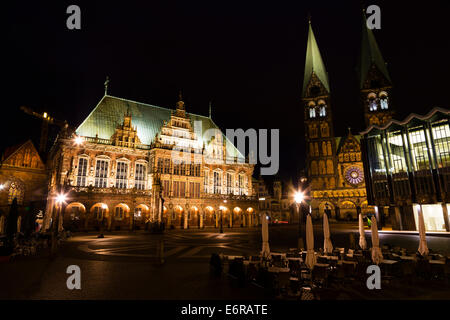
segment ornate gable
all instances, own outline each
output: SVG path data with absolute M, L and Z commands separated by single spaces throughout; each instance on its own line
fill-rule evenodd
M 12 167 L 27 168 L 44 170 L 45 166 L 31 140 L 29 140 L 23 144 L 19 146 L 5 151 L 3 160 L 2 164 Z M 8 151 L 12 149 L 14 151 Z
M 127 147 L 132 148 L 136 146 L 137 144 L 141 144 L 141 140 L 139 138 L 137 134 L 137 129 L 132 127 L 131 122 L 132 124 L 131 114 L 128 110 L 124 117 L 123 124 L 117 126 L 115 131 L 111 138 L 114 145 L 122 147 Z

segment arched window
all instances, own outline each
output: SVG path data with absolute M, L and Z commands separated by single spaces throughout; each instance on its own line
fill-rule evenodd
M 326 174 L 325 162 L 322 160 L 320 160 L 319 163 L 319 173 L 322 174 Z
M 329 129 L 328 122 L 327 124 L 326 122 L 321 124 L 321 136 L 324 137 L 328 137 L 329 135 Z
M 315 118 L 316 116 L 316 114 L 315 107 L 310 107 L 309 110 L 309 117 L 311 118 Z
M 316 161 L 312 161 L 311 164 L 311 174 L 313 175 L 317 175 L 318 173 L 317 163 Z
M 332 155 L 332 146 L 330 141 L 327 142 L 327 147 L 328 155 Z
M 8 204 L 11 204 L 14 198 L 17 198 L 17 202 L 18 204 L 22 204 L 24 195 L 24 189 L 22 185 L 18 182 L 15 181 L 11 183 L 8 194 Z
M 318 108 L 320 108 L 319 115 L 321 117 L 325 117 L 326 115 L 326 107 L 327 106 L 323 105 Z
M 368 94 L 368 99 L 369 111 L 376 111 L 378 109 L 376 95 L 376 94 L 372 92 Z
M 315 143 L 315 156 L 319 156 L 319 148 L 318 143 Z
M 333 162 L 332 160 L 327 160 L 327 174 L 332 174 L 334 173 Z
M 327 148 L 326 143 L 324 140 L 322 143 L 322 153 L 323 155 L 327 155 Z
M 115 220 L 122 220 L 124 217 L 124 211 L 123 207 L 119 206 L 118 205 L 115 209 L 115 214 L 114 216 Z
M 383 91 L 379 94 L 380 100 L 380 104 L 381 110 L 387 110 L 388 108 L 388 100 L 387 93 Z

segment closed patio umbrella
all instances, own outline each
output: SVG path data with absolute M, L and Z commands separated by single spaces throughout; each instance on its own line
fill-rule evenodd
M 371 221 L 372 221 L 371 227 L 372 245 L 372 250 L 371 254 L 372 256 L 372 260 L 376 265 L 380 264 L 383 259 L 383 256 L 381 250 L 379 246 L 379 238 L 378 234 L 377 221 L 375 217 L 373 217 Z
M 367 249 L 367 240 L 366 242 L 364 227 L 362 214 L 359 214 L 359 232 L 360 236 L 359 241 L 359 245 L 363 250 Z
M 261 254 L 263 257 L 267 257 L 270 255 L 269 240 L 268 224 L 267 217 L 265 213 L 263 213 L 261 217 L 262 221 L 261 220 L 262 228 L 262 249 Z
M 329 224 L 328 217 L 326 213 L 324 213 L 323 216 L 323 223 L 324 243 L 324 252 L 327 253 L 332 253 L 333 249 L 333 246 L 331 241 L 330 234 Z
M 314 249 L 314 239 L 312 222 L 311 215 L 307 214 L 306 231 L 306 245 L 307 249 L 306 262 L 305 262 L 308 267 L 308 268 L 312 269 L 316 263 L 316 259 Z
M 426 233 L 424 219 L 422 210 L 420 210 L 418 214 L 419 226 L 419 231 L 420 241 L 418 251 L 422 256 L 424 256 L 428 255 L 429 251 L 427 245 L 426 237 Z

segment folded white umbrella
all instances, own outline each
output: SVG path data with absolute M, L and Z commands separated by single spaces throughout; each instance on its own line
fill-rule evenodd
M 359 235 L 360 233 L 359 243 L 360 247 L 364 250 L 367 249 L 367 240 L 366 242 L 364 227 L 362 214 L 359 214 Z
M 419 226 L 419 230 L 420 242 L 419 246 L 418 251 L 422 256 L 424 256 L 428 255 L 429 251 L 427 245 L 426 237 L 426 233 L 424 219 L 422 210 L 420 210 L 418 214 Z
M 372 250 L 371 254 L 372 256 L 372 260 L 376 265 L 380 264 L 383 259 L 383 256 L 381 250 L 379 246 L 379 238 L 378 234 L 377 221 L 375 217 L 372 217 L 371 222 L 371 228 L 372 246 Z
M 314 241 L 313 228 L 312 224 L 311 215 L 308 214 L 307 218 L 306 227 L 306 242 L 307 252 L 305 264 L 309 267 L 307 268 L 313 269 L 314 266 L 316 262 L 316 259 L 314 249 Z
M 326 213 L 324 213 L 323 216 L 323 223 L 324 243 L 324 252 L 327 253 L 332 253 L 333 250 L 333 246 L 331 241 L 330 234 L 329 223 L 328 218 Z
M 262 249 L 261 254 L 263 257 L 267 257 L 270 256 L 269 239 L 268 223 L 266 214 L 264 212 L 261 216 L 262 234 Z

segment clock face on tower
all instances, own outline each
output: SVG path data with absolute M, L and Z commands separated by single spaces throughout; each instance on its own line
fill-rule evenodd
M 364 176 L 363 173 L 359 167 L 350 167 L 346 169 L 345 173 L 345 177 L 348 182 L 353 185 L 355 185 L 359 184 L 364 180 Z

